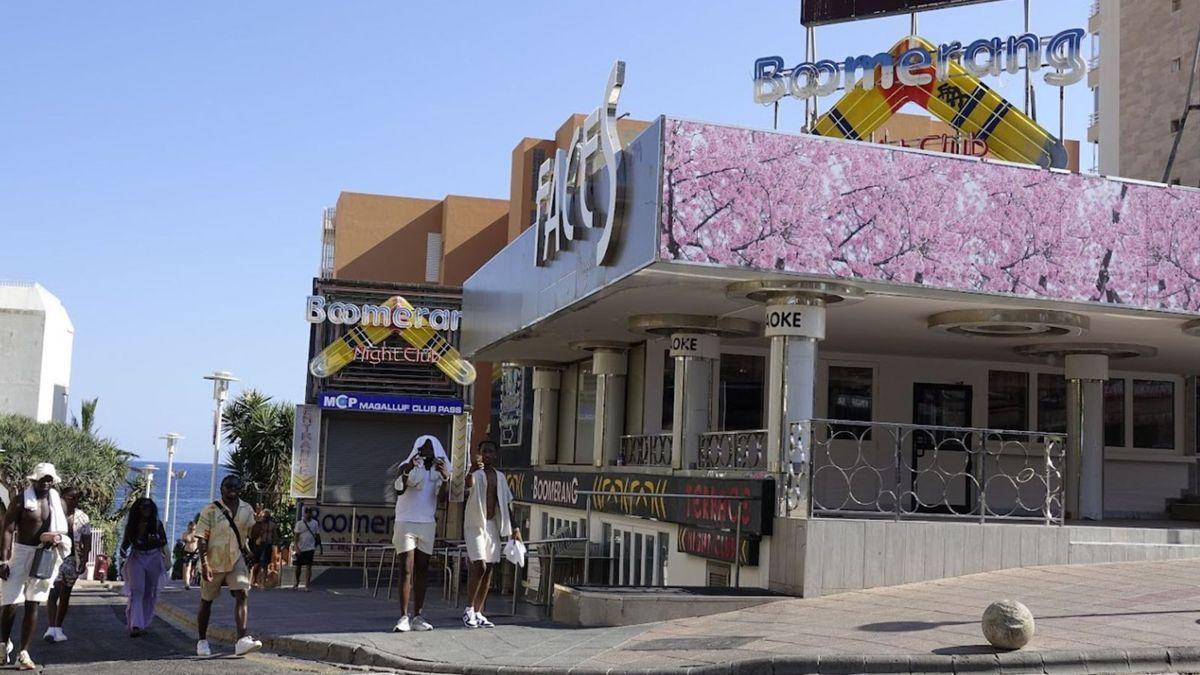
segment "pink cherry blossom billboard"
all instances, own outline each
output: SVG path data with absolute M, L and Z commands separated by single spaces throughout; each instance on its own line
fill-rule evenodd
M 719 126 L 668 119 L 664 122 L 662 228 L 659 256 L 666 260 L 781 271 L 802 274 L 1071 301 L 1089 301 L 1193 313 L 1200 312 L 1200 192 L 908 151 L 868 144 Z

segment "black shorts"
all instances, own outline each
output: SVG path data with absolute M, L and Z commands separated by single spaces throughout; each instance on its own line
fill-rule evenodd
M 308 551 L 302 551 L 297 553 L 296 558 L 296 566 L 312 566 L 315 552 L 313 549 Z

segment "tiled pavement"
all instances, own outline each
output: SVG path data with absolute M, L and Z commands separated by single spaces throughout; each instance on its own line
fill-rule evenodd
M 495 616 L 496 629 L 466 631 L 458 621 L 459 609 L 442 606 L 428 611 L 438 628 L 430 633 L 389 634 L 397 614 L 394 603 L 332 592 L 295 593 L 284 589 L 254 593 L 251 603 L 251 628 L 273 639 L 276 651 L 332 660 L 403 668 L 415 672 L 486 672 L 505 665 L 523 673 L 540 667 L 577 672 L 696 669 L 715 672 L 959 672 L 1028 666 L 1027 672 L 1200 672 L 1200 649 L 1167 650 L 1200 644 L 1200 561 L 1182 560 L 1014 569 L 896 587 L 860 591 L 813 599 L 789 599 L 724 614 L 619 628 L 571 629 L 533 620 Z M 1026 603 L 1036 618 L 1036 639 L 1024 649 L 998 658 L 982 637 L 978 621 L 986 604 L 1007 597 Z M 195 591 L 166 590 L 160 597 L 161 612 L 178 621 L 189 621 L 198 600 Z M 215 624 L 229 630 L 232 603 L 222 598 L 213 612 Z

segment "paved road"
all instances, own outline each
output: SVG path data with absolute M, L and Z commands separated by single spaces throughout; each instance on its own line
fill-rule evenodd
M 157 618 L 146 636 L 135 639 L 128 638 L 124 624 L 124 598 L 118 593 L 97 588 L 76 590 L 64 629 L 70 639 L 66 642 L 52 645 L 40 640 L 46 626 L 44 606 L 39 613 L 39 625 L 30 654 L 46 673 L 169 673 L 173 675 L 195 675 L 211 673 L 267 673 L 276 672 L 331 673 L 345 672 L 343 668 L 323 663 L 286 658 L 261 652 L 245 657 L 233 657 L 228 646 L 214 645 L 216 656 L 203 660 L 195 656 L 195 637 L 184 634 Z M 227 601 L 221 609 L 230 611 Z

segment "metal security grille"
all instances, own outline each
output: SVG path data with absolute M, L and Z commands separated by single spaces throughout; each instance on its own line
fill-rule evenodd
M 325 447 L 322 483 L 321 503 L 328 505 L 389 505 L 395 502 L 387 500 L 388 470 L 395 463 L 403 460 L 411 450 L 414 442 L 422 434 L 433 434 L 444 440 L 449 437 L 451 418 L 434 416 L 394 415 L 379 413 L 326 413 L 323 422 L 325 426 Z

